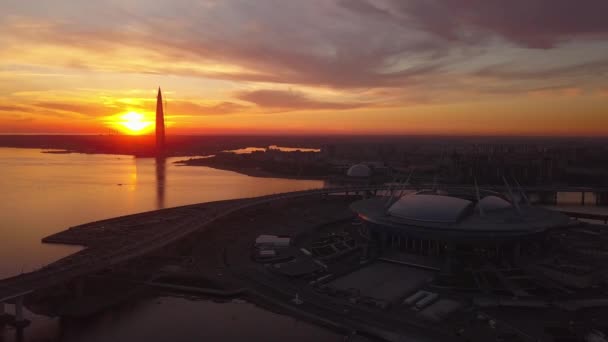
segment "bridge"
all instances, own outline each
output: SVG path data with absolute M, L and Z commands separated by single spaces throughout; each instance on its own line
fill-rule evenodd
M 114 245 L 109 248 L 87 248 L 82 251 L 66 257 L 35 271 L 0 280 L 0 319 L 5 315 L 5 303 L 10 302 L 15 303 L 15 323 L 24 322 L 22 309 L 23 297 L 37 290 L 51 287 L 80 277 L 98 272 L 123 262 L 146 255 L 180 240 L 193 233 L 203 229 L 212 222 L 241 210 L 268 203 L 308 196 L 338 194 L 376 194 L 381 191 L 394 190 L 415 190 L 432 188 L 430 184 L 402 185 L 393 187 L 385 185 L 367 185 L 317 189 L 275 194 L 252 198 L 215 202 L 201 210 L 201 204 L 190 205 L 146 213 L 127 216 L 136 219 L 149 216 L 155 213 L 162 214 L 172 213 L 178 217 L 171 224 L 161 223 L 162 229 L 158 229 L 148 236 L 135 238 L 123 236 L 121 245 Z M 522 190 L 526 192 L 560 191 L 577 192 L 608 192 L 608 188 L 566 187 L 529 187 Z M 122 218 L 116 218 L 88 224 L 102 225 Z M 503 187 L 488 187 L 492 190 L 500 191 L 507 190 Z M 451 188 L 471 188 L 471 186 L 454 186 Z

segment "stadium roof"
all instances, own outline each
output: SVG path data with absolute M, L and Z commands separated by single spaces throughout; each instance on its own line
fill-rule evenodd
M 496 195 L 486 195 L 479 201 L 470 196 L 461 196 L 453 194 L 444 195 L 428 192 L 404 195 L 388 208 L 387 197 L 379 197 L 358 201 L 351 205 L 351 209 L 355 212 L 365 221 L 372 224 L 376 227 L 383 227 L 389 231 L 432 238 L 460 239 L 464 240 L 478 238 L 491 240 L 515 237 L 538 233 L 553 228 L 566 226 L 569 222 L 569 218 L 561 213 L 540 207 L 523 206 L 518 210 L 508 201 Z

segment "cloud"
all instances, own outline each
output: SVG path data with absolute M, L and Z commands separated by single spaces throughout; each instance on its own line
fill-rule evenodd
M 527 93 L 532 96 L 543 97 L 562 97 L 560 98 L 569 97 L 581 96 L 584 92 L 582 89 L 574 87 L 555 87 L 551 88 L 532 90 Z
M 260 107 L 272 109 L 287 110 L 341 110 L 359 108 L 365 105 L 360 103 L 345 103 L 322 101 L 312 99 L 304 94 L 296 91 L 266 90 L 255 90 L 253 91 L 243 91 L 236 94 L 236 97 L 241 100 L 253 103 Z
M 392 14 L 388 11 L 377 6 L 372 1 L 364 0 L 339 0 L 340 7 L 341 6 L 352 11 L 357 12 L 365 16 L 375 16 L 382 19 L 392 19 Z
M 554 67 L 550 67 L 531 69 L 522 69 L 522 67 L 511 63 L 491 65 L 480 69 L 474 73 L 476 76 L 487 77 L 499 79 L 543 79 L 561 77 L 572 77 L 585 76 L 589 78 L 605 78 L 608 74 L 608 58 L 589 62 Z
M 128 102 L 118 99 L 107 105 L 102 104 L 78 103 L 67 100 L 64 102 L 37 102 L 32 105 L 36 109 L 43 109 L 53 111 L 59 115 L 67 113 L 75 113 L 87 116 L 102 117 L 107 117 L 130 110 L 147 112 L 152 109 L 154 99 L 138 99 L 133 103 Z M 195 101 L 183 100 L 173 100 L 167 103 L 167 113 L 171 115 L 198 115 L 203 116 L 222 115 L 238 113 L 247 110 L 249 106 L 227 101 L 214 103 L 200 103 Z
M 14 62 L 54 63 L 62 66 L 92 70 L 181 75 L 243 81 L 297 84 L 342 88 L 386 86 L 393 87 L 415 82 L 417 78 L 440 71 L 442 63 L 431 56 L 441 56 L 442 47 L 427 39 L 425 35 L 411 34 L 398 25 L 348 11 L 332 1 L 313 0 L 288 4 L 263 1 L 252 3 L 227 2 L 199 11 L 177 4 L 173 10 L 161 18 L 134 11 L 118 10 L 105 22 L 97 22 L 93 17 L 90 22 L 58 20 L 46 17 L 42 20 L 28 17 L 14 17 L 4 21 L 4 39 L 13 49 Z M 408 63 L 407 58 L 429 57 L 424 63 Z M 53 55 L 51 59 L 40 60 L 40 55 Z M 336 26 L 336 16 L 342 21 Z
M 565 0 L 407 0 L 388 0 L 390 6 L 411 24 L 413 21 L 418 26 L 438 36 L 452 41 L 456 40 L 465 41 L 473 37 L 477 39 L 489 35 L 498 35 L 505 39 L 525 47 L 546 49 L 555 47 L 558 43 L 575 38 L 606 38 L 608 34 L 608 22 L 605 15 L 608 11 L 608 2 L 604 0 L 583 0 L 579 1 Z
M 171 101 L 167 107 L 167 112 L 171 115 L 181 115 L 204 116 L 211 116 L 222 115 L 235 114 L 247 111 L 251 107 L 244 105 L 227 101 L 211 104 L 202 104 L 194 102 L 184 101 Z
M 44 101 L 46 102 L 36 102 L 32 104 L 33 107 L 33 111 L 39 111 L 41 110 L 51 112 L 58 116 L 66 116 L 66 114 L 76 114 L 87 117 L 98 117 L 112 115 L 121 110 L 121 109 L 114 106 L 106 106 L 101 104 L 91 103 L 80 103 L 72 101 L 56 102 Z
M 0 112 L 19 112 L 24 110 L 24 107 L 22 106 L 8 105 L 0 105 Z
M 106 76 L 155 81 L 174 74 L 178 84 L 209 89 L 208 79 L 235 81 L 215 83 L 227 88 L 214 90 L 223 99 L 215 102 L 194 101 L 192 95 L 169 102 L 170 112 L 176 115 L 197 115 L 206 116 L 300 110 L 345 110 L 363 107 L 393 107 L 481 100 L 483 96 L 511 96 L 553 86 L 587 89 L 600 84 L 599 78 L 606 69 L 606 60 L 583 62 L 608 50 L 601 48 L 574 55 L 566 42 L 598 43 L 593 39 L 607 37 L 608 21 L 603 19 L 608 0 L 378 0 L 236 1 L 153 0 L 153 4 L 142 0 L 122 1 L 107 0 L 75 2 L 70 0 L 57 0 L 50 6 L 11 0 L 1 15 L 0 53 L 3 69 L 12 68 L 20 72 L 31 70 L 78 76 L 64 83 L 72 89 L 82 89 L 82 78 L 92 75 L 90 88 L 109 87 Z M 73 96 L 75 104 L 60 96 L 32 100 L 34 108 L 64 115 L 79 113 L 94 116 L 123 109 L 126 104 L 108 103 L 108 107 L 79 103 L 96 99 Z M 54 80 L 43 84 L 37 76 L 30 84 L 55 91 Z M 317 98 L 307 94 L 318 94 L 330 91 L 333 97 Z M 272 90 L 279 87 L 301 89 L 307 92 Z M 133 110 L 151 110 L 141 104 L 134 104 Z M 530 56 L 542 67 L 531 68 Z M 224 101 L 226 92 L 235 98 Z M 562 60 L 563 50 L 570 56 Z M 234 89 L 262 89 L 240 91 Z

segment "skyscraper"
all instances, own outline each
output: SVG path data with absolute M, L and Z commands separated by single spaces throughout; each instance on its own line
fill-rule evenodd
M 156 133 L 156 155 L 163 155 L 165 152 L 165 135 L 164 112 L 163 107 L 162 94 L 159 86 L 157 97 L 156 110 L 156 127 L 155 125 Z

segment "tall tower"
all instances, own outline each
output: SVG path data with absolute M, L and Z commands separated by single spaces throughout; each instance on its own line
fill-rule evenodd
M 157 96 L 156 111 L 156 124 L 155 128 L 156 132 L 156 154 L 161 155 L 165 153 L 165 130 L 164 115 L 162 95 L 160 87 L 159 87 Z

